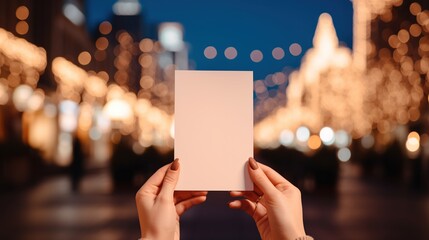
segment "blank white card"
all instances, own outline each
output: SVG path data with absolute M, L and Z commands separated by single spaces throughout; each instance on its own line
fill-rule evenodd
M 217 190 L 221 191 L 240 190 L 253 190 L 253 185 L 248 175 L 247 164 L 248 158 L 253 156 L 253 71 L 186 71 L 176 70 L 175 75 L 175 131 L 174 152 L 175 158 L 179 158 L 181 171 L 176 190 Z

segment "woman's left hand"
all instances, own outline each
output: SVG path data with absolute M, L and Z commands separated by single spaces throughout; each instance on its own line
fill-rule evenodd
M 200 192 L 174 191 L 176 185 L 179 177 L 180 169 L 179 159 L 175 159 L 172 163 L 164 166 L 152 175 L 140 189 L 136 195 L 136 202 L 139 218 L 141 233 L 141 239 L 162 240 L 180 239 L 180 230 L 179 219 L 182 214 L 191 207 L 206 201 L 207 192 Z

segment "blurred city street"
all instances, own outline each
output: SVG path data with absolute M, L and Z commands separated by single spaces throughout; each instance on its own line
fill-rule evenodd
M 301 190 L 306 232 L 317 240 L 429 239 L 429 0 L 334 0 L 330 1 L 256 0 L 179 1 L 157 0 L 0 0 L 0 239 L 47 240 L 88 239 L 93 240 L 138 239 L 141 235 L 134 195 L 156 170 L 178 157 L 183 166 L 177 189 L 250 189 L 252 172 L 242 171 L 249 156 L 271 167 Z M 180 221 L 182 240 L 227 239 L 261 239 L 252 217 L 227 206 L 232 199 L 226 191 L 211 191 L 206 202 L 185 212 Z M 266 215 L 257 204 L 266 202 L 256 190 L 249 199 L 235 204 L 252 210 L 255 218 Z M 291 199 L 283 192 L 281 203 L 274 204 L 277 213 L 286 214 L 284 203 Z M 185 203 L 187 195 L 177 203 L 180 207 L 204 197 L 198 196 Z M 162 194 L 153 190 L 150 201 Z M 162 214 L 158 223 L 169 218 Z M 238 80 L 246 80 L 246 84 L 240 85 Z
M 51 177 L 22 192 L 0 195 L 1 213 L 0 222 L 1 226 L 0 239 L 90 239 L 99 240 L 134 239 L 139 238 L 139 226 L 134 199 L 134 192 L 129 189 L 113 193 L 108 174 L 104 171 L 98 171 L 88 175 L 83 179 L 81 191 L 75 193 L 71 191 L 69 178 L 65 176 Z M 337 192 L 333 189 L 311 193 L 303 193 L 304 216 L 307 233 L 319 240 L 330 239 L 375 239 L 429 239 L 429 195 L 408 190 L 395 184 L 378 180 L 365 180 L 361 177 L 359 167 L 348 163 L 341 166 L 342 173 L 338 185 Z M 226 204 L 231 199 L 227 192 L 210 192 L 207 202 L 190 210 L 181 219 L 182 240 L 229 239 L 260 239 L 253 221 L 244 213 L 229 209 Z

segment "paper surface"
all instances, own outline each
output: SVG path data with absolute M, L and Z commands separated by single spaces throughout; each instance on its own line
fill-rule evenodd
M 175 157 L 180 159 L 180 175 L 176 190 L 217 190 L 221 191 L 238 190 L 253 190 L 253 184 L 248 176 L 247 163 L 248 158 L 253 156 L 253 72 L 249 71 L 184 71 L 176 70 L 175 75 L 175 132 L 174 151 Z

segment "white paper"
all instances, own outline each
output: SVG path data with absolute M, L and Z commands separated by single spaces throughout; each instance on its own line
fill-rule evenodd
M 175 157 L 180 159 L 180 165 L 181 171 L 176 190 L 217 190 L 221 191 L 238 190 L 253 190 L 253 184 L 248 176 L 247 163 L 248 158 L 253 156 L 253 71 L 186 71 L 176 70 L 175 75 L 175 132 L 174 151 Z

